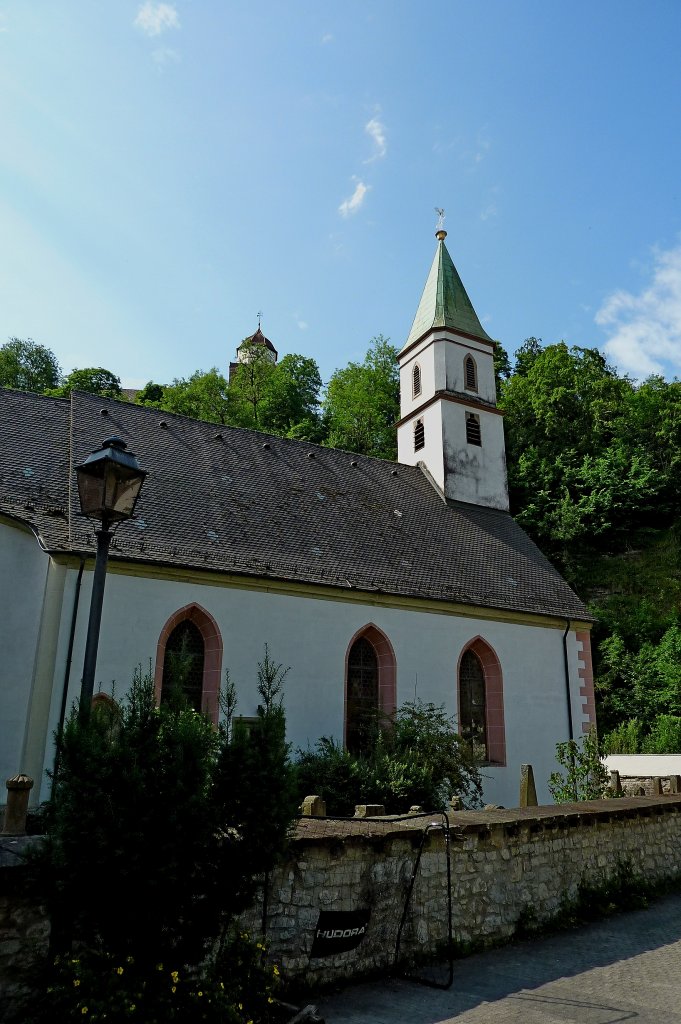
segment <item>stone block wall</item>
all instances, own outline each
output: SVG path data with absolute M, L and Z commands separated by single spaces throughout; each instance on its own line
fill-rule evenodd
M 651 884 L 681 875 L 681 795 L 659 798 L 627 798 L 549 807 L 458 813 L 451 817 L 452 924 L 454 941 L 461 947 L 493 944 L 513 936 L 521 917 L 542 924 L 558 914 L 564 901 L 576 898 L 581 883 L 601 884 L 624 865 Z M 393 963 L 397 933 L 424 826 L 433 817 L 399 822 L 334 822 L 317 818 L 301 822 L 291 859 L 271 878 L 266 935 L 274 957 L 286 977 L 313 985 L 388 970 Z M 424 847 L 401 941 L 401 952 L 407 958 L 433 957 L 444 949 L 448 936 L 447 869 L 443 832 L 431 831 Z M 367 934 L 357 949 L 330 957 L 310 958 L 319 910 L 355 910 L 368 908 L 372 911 Z M 262 904 L 249 915 L 248 927 L 259 931 Z
M 308 817 L 299 821 L 289 860 L 275 870 L 269 880 L 266 935 L 272 956 L 287 979 L 312 987 L 372 973 L 387 973 L 393 966 L 398 927 L 425 830 L 433 822 L 438 826 L 427 832 L 401 941 L 403 957 L 433 958 L 443 951 L 448 937 L 447 865 L 441 815 L 392 820 L 380 818 L 344 821 Z M 512 936 L 523 916 L 541 924 L 557 914 L 564 900 L 574 899 L 582 882 L 598 885 L 625 865 L 650 883 L 681 876 L 681 795 L 614 799 L 567 805 L 451 814 L 452 937 L 460 947 L 498 943 Z M 13 880 L 20 876 L 16 851 L 3 856 L 1 847 L 30 840 L 3 840 L 0 849 L 0 993 L 7 994 L 21 982 L 19 971 L 28 956 L 45 950 L 48 928 L 43 909 Z M 327 957 L 310 957 L 320 911 L 371 911 L 367 932 L 357 949 Z M 263 908 L 260 900 L 242 922 L 253 935 L 259 935 Z

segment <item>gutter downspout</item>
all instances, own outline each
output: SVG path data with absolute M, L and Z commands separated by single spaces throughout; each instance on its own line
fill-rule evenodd
M 60 760 L 62 736 L 66 712 L 70 674 L 72 659 L 82 578 L 86 559 L 82 555 L 75 586 L 74 597 L 69 635 L 59 719 L 56 734 L 56 745 L 53 772 L 52 791 L 56 786 Z
M 566 619 L 566 628 L 563 637 L 564 670 L 565 680 L 569 739 L 571 742 L 574 738 L 573 719 L 572 714 L 570 684 L 569 667 L 567 640 L 571 625 L 570 619 Z

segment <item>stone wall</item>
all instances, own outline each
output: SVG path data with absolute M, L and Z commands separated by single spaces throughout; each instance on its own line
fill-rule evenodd
M 496 943 L 512 936 L 521 917 L 541 924 L 557 914 L 565 900 L 575 899 L 581 882 L 598 885 L 624 865 L 651 884 L 681 875 L 681 796 L 672 795 L 661 798 L 627 798 L 548 807 L 453 814 L 451 855 L 453 940 L 461 947 Z M 285 976 L 312 985 L 389 969 L 393 962 L 398 929 L 424 826 L 436 817 L 384 823 L 379 819 L 344 823 L 315 818 L 300 822 L 292 858 L 271 878 L 266 936 Z M 430 832 L 421 859 L 400 948 L 406 957 L 434 956 L 444 948 L 448 932 L 445 849 L 442 829 Z M 352 910 L 365 908 L 372 910 L 367 934 L 357 949 L 326 958 L 309 957 L 320 910 Z M 250 915 L 249 926 L 258 931 L 262 904 Z
M 360 975 L 388 971 L 393 965 L 397 932 L 424 831 L 431 822 L 438 825 L 427 834 L 400 945 L 405 957 L 433 957 L 443 950 L 448 936 L 447 865 L 441 815 L 399 819 L 370 819 L 347 821 L 311 818 L 299 821 L 290 858 L 268 880 L 267 936 L 273 957 L 289 980 L 313 986 Z M 456 813 L 451 816 L 452 921 L 454 941 L 461 947 L 499 942 L 512 936 L 521 917 L 543 923 L 560 911 L 562 901 L 575 898 L 582 881 L 597 885 L 626 865 L 650 884 L 681 875 L 681 794 L 658 797 L 624 798 L 558 806 Z M 0 859 L 0 992 L 6 993 L 27 953 L 45 949 L 47 928 L 43 912 L 12 880 L 20 859 L 11 855 Z M 371 915 L 365 937 L 355 950 L 314 959 L 310 955 L 320 910 L 344 911 L 370 909 Z M 243 923 L 255 935 L 259 934 L 263 902 L 258 903 Z
M 44 908 L 34 897 L 28 888 L 25 879 L 24 857 L 29 847 L 37 840 L 33 837 L 18 837 L 0 836 L 0 994 L 0 1021 L 3 1021 L 25 989 L 25 976 L 35 959 L 44 957 L 47 951 L 49 932 L 49 925 Z

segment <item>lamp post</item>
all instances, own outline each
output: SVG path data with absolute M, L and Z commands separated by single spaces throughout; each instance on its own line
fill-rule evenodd
M 82 514 L 101 523 L 101 528 L 96 530 L 97 550 L 92 591 L 81 690 L 79 713 L 82 721 L 89 716 L 93 690 L 109 547 L 112 534 L 112 526 L 131 517 L 147 472 L 140 468 L 134 455 L 126 451 L 127 444 L 119 437 L 110 437 L 104 441 L 101 448 L 89 455 L 85 462 L 75 468 Z

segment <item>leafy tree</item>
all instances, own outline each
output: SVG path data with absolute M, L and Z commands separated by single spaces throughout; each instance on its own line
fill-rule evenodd
M 58 387 L 61 379 L 61 370 L 55 355 L 52 351 L 30 339 L 25 340 L 14 337 L 0 348 L 0 386 L 21 390 L 42 393 L 49 389 Z
M 352 362 L 332 375 L 324 402 L 324 415 L 329 428 L 328 446 L 387 459 L 396 459 L 396 434 L 394 425 L 399 417 L 399 372 L 397 362 L 397 349 L 380 334 L 371 341 L 366 357 L 362 363 Z
M 262 428 L 275 433 L 286 434 L 294 430 L 300 436 L 302 426 L 308 432 L 319 426 L 320 395 L 322 384 L 320 373 L 315 360 L 300 355 L 290 354 L 283 357 L 265 381 L 260 410 Z
M 145 405 L 149 405 L 157 407 L 162 403 L 165 390 L 164 386 L 149 380 L 142 389 L 138 393 L 135 398 L 136 404 Z
M 234 396 L 226 379 L 215 367 L 208 371 L 197 371 L 186 379 L 174 379 L 170 385 L 165 386 L 161 399 L 156 403 L 158 408 L 169 412 L 224 425 L 240 425 L 239 402 Z
M 275 364 L 271 361 L 269 352 L 264 346 L 256 344 L 248 344 L 246 340 L 241 347 L 244 358 L 235 369 L 230 380 L 230 390 L 235 399 L 243 408 L 242 416 L 245 424 L 263 430 L 263 416 L 265 409 L 268 389 L 276 372 Z
M 122 394 L 120 378 L 112 372 L 101 367 L 92 368 L 74 369 L 63 381 L 60 387 L 47 391 L 51 395 L 57 397 L 67 397 L 75 390 L 99 395 L 103 397 L 120 398 Z

